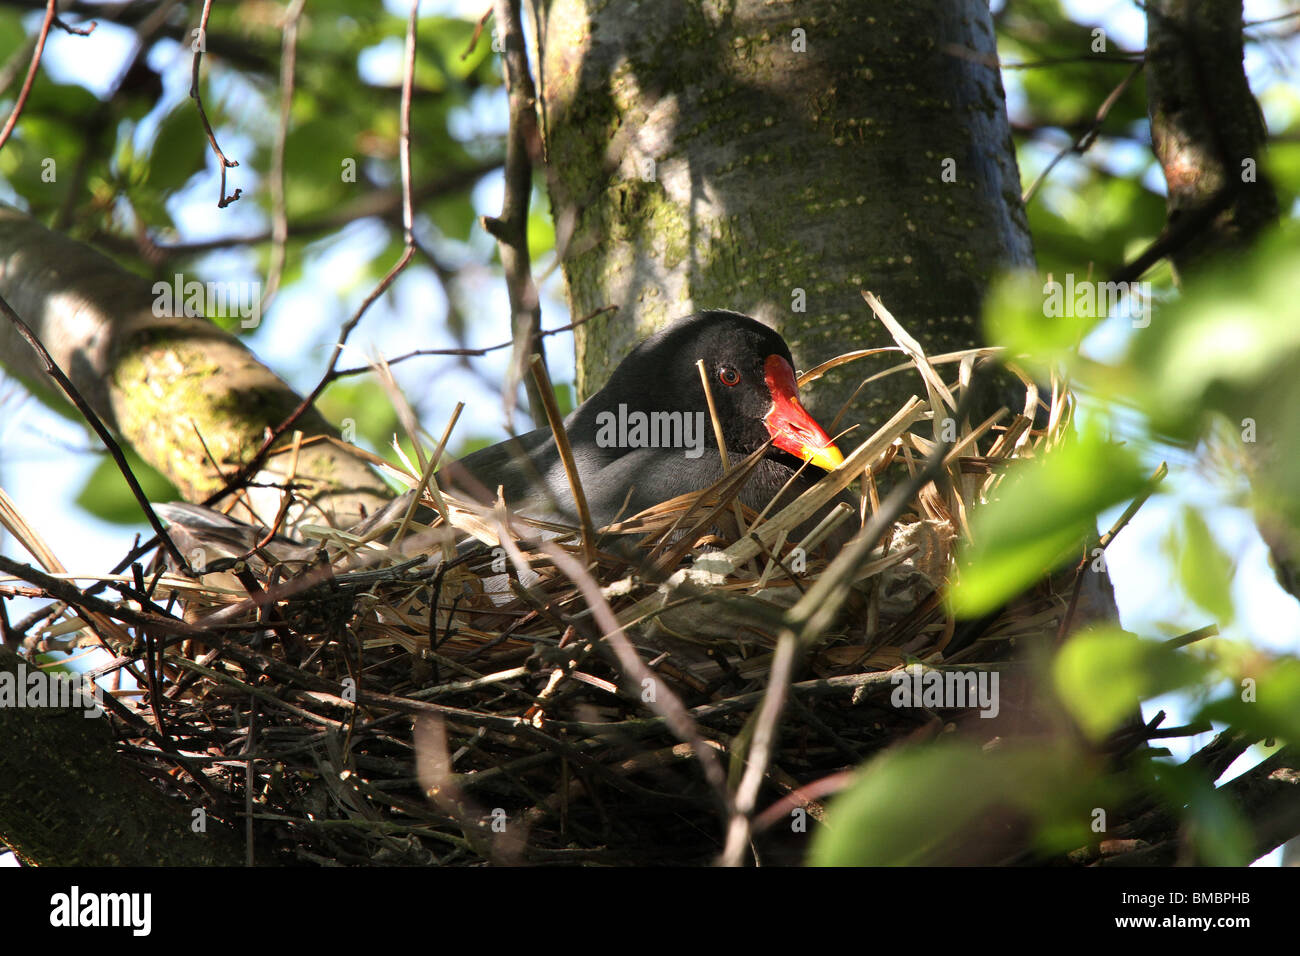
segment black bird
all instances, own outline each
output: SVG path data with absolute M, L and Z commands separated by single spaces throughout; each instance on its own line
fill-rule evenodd
M 844 459 L 837 446 L 799 403 L 792 357 L 782 337 L 759 321 L 738 312 L 711 309 L 681 319 L 644 340 L 617 366 L 607 383 L 565 419 L 565 429 L 594 527 L 599 528 L 686 493 L 709 487 L 724 473 L 697 361 L 702 359 L 732 465 L 771 442 L 768 451 L 751 472 L 738 496 L 747 507 L 761 512 L 806 462 L 803 472 L 769 514 L 781 508 Z M 475 452 L 439 470 L 440 485 L 489 504 L 500 487 L 514 511 L 577 524 L 576 508 L 554 435 L 549 428 L 540 428 Z M 230 543 L 222 552 L 234 555 L 240 542 L 254 542 L 261 536 L 245 525 L 196 506 L 177 503 L 155 507 L 180 533 L 193 532 L 182 548 L 219 537 Z M 404 512 L 410 491 L 364 521 L 355 531 L 362 533 Z
M 838 448 L 798 401 L 794 367 L 788 347 L 777 333 L 751 317 L 732 311 L 710 310 L 681 319 L 640 342 L 615 369 L 607 383 L 565 419 L 565 428 L 593 524 L 598 528 L 685 493 L 705 488 L 722 477 L 722 463 L 696 361 L 703 360 L 731 463 L 736 463 L 771 440 L 773 445 L 753 471 L 738 497 L 747 507 L 762 511 L 805 461 L 809 466 L 779 508 L 844 459 Z M 526 513 L 576 520 L 575 506 L 555 438 L 549 428 L 541 428 L 468 455 L 443 469 L 443 476 L 483 500 L 491 500 L 499 484 L 508 503 Z

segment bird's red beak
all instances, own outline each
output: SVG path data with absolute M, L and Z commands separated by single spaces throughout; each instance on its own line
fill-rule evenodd
M 763 420 L 777 447 L 803 460 L 829 471 L 843 462 L 843 455 L 825 432 L 801 405 L 798 398 L 795 374 L 790 364 L 779 355 L 771 355 L 766 358 L 764 369 L 765 379 L 773 404 Z

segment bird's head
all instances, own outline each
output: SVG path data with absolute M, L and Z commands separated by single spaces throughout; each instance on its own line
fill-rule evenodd
M 674 323 L 639 344 L 617 368 L 605 388 L 602 406 L 608 408 L 619 402 L 645 412 L 668 411 L 705 412 L 707 446 L 715 446 L 704 390 L 696 363 L 702 359 L 728 450 L 749 455 L 771 439 L 776 450 L 830 471 L 844 458 L 829 436 L 799 402 L 791 352 L 779 334 L 749 316 L 730 311 L 714 310 L 698 313 Z

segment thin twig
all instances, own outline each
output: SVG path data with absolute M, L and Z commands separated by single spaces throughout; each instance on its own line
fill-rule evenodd
M 219 162 L 220 174 L 220 183 L 218 208 L 223 208 L 242 197 L 242 190 L 237 187 L 231 196 L 226 196 L 226 168 L 238 167 L 239 163 L 226 157 L 219 145 L 202 103 L 200 92 L 200 68 L 203 54 L 206 44 L 206 30 L 211 8 L 212 0 L 205 0 L 194 46 L 194 54 L 192 64 L 192 80 L 189 95 L 194 100 L 209 143 Z
M 420 349 L 386 360 L 387 366 L 392 366 L 416 357 L 444 356 L 479 357 L 504 349 L 513 347 L 515 343 L 511 340 L 488 347 L 476 348 Z M 540 337 L 546 337 L 574 329 L 598 316 L 618 309 L 617 305 L 607 305 L 571 323 L 540 332 Z M 372 371 L 372 366 L 368 365 L 338 370 L 332 373 L 334 379 L 360 374 Z
M 38 569 L 0 555 L 0 571 L 37 586 L 50 596 L 78 609 L 99 614 L 106 618 L 115 619 L 139 628 L 154 628 L 188 637 L 213 637 L 213 632 L 174 617 L 164 617 L 146 612 L 137 612 L 126 606 L 119 605 L 91 595 L 79 589 L 69 581 L 46 573 Z
M 531 368 L 547 421 L 552 431 L 571 490 L 581 526 L 584 557 L 589 565 L 595 560 L 595 534 L 589 509 L 573 455 L 544 362 L 539 354 L 531 358 Z
M 46 370 L 100 438 L 116 464 L 154 531 L 182 573 L 189 573 L 189 565 L 165 530 L 143 490 L 133 474 L 119 445 L 86 400 L 81 395 L 58 365 L 35 333 L 17 314 L 4 298 L 0 296 L 0 309 L 37 354 Z
M 210 505 L 222 499 L 231 489 L 244 483 L 256 472 L 273 446 L 314 404 L 327 385 L 332 381 L 337 364 L 348 338 L 373 303 L 383 295 L 411 260 L 415 251 L 413 232 L 413 203 L 411 187 L 410 144 L 410 122 L 419 0 L 412 0 L 407 29 L 401 103 L 399 164 L 401 172 L 404 249 L 400 258 L 365 299 L 341 329 L 326 371 L 313 389 L 281 423 L 269 432 L 258 449 L 244 466 L 220 489 L 205 500 L 203 505 Z
M 399 164 L 403 190 L 402 208 L 404 239 L 409 252 L 413 244 L 413 207 L 410 145 L 411 141 L 411 117 L 418 23 L 419 0 L 411 0 L 405 42 L 405 59 L 400 108 Z
M 37 39 L 26 77 L 17 97 L 15 104 L 0 134 L 0 150 L 4 146 L 13 130 L 22 112 L 35 79 L 47 37 L 56 13 L 57 0 L 48 0 L 45 15 Z
M 1053 158 L 1025 191 L 1021 201 L 1025 204 L 1031 202 L 1046 178 L 1060 161 L 1070 154 L 1081 155 L 1088 150 L 1097 138 L 1102 124 L 1115 104 L 1124 92 L 1142 71 L 1145 65 L 1145 60 L 1140 60 L 1134 64 L 1131 70 L 1111 92 L 1098 109 L 1090 125 L 1078 139 L 1063 149 Z
M 472 54 L 476 47 L 483 30 L 488 20 L 492 16 L 493 10 L 490 6 L 481 16 L 476 25 L 467 47 L 460 56 L 460 60 L 464 61 Z
M 531 151 L 539 136 L 536 114 L 536 94 L 527 59 L 519 3 L 515 0 L 495 0 L 495 17 L 504 50 L 502 57 L 509 103 L 509 127 L 505 167 L 505 185 L 502 212 L 498 217 L 483 217 L 482 226 L 497 240 L 511 308 L 511 326 L 515 348 L 503 396 L 507 420 L 513 416 L 516 386 L 523 379 L 529 396 L 531 416 L 536 427 L 543 425 L 542 409 L 543 397 L 534 391 L 534 384 L 525 374 L 531 355 L 539 355 L 545 363 L 544 345 L 539 333 L 541 322 L 539 294 L 532 276 L 527 237 L 529 206 L 532 188 L 532 168 Z
M 272 224 L 272 241 L 268 271 L 259 314 L 265 315 L 278 290 L 285 262 L 288 234 L 288 221 L 286 204 L 284 167 L 287 137 L 294 89 L 298 27 L 305 0 L 291 0 L 284 19 L 281 70 L 281 93 L 279 123 L 273 149 L 270 177 L 270 189 Z
M 993 69 L 1013 70 L 1042 68 L 1075 63 L 1090 62 L 1125 64 L 1131 63 L 1145 56 L 1145 50 L 1131 51 L 1121 51 L 1111 54 L 1092 53 L 1055 57 L 1047 57 L 1032 61 L 1004 62 L 995 54 L 989 54 L 974 50 L 960 44 L 950 43 L 943 46 L 943 53 L 970 62 L 980 63 Z
M 94 32 L 98 25 L 97 21 L 93 20 L 89 21 L 89 25 L 84 27 L 75 27 L 67 23 L 56 15 L 53 20 L 53 25 L 72 35 L 81 36 L 87 36 Z
M 387 221 L 399 215 L 403 198 L 401 191 L 377 189 L 369 191 L 329 213 L 314 218 L 290 223 L 288 231 L 289 238 L 308 238 L 336 231 L 362 219 L 377 219 Z M 149 254 L 151 262 L 161 264 L 180 258 L 188 258 L 235 247 L 258 245 L 272 241 L 272 231 L 268 229 L 262 232 L 167 244 L 155 244 Z M 419 204 L 467 189 L 485 176 L 501 168 L 501 163 L 487 159 L 464 168 L 453 170 L 413 188 L 412 197 Z M 138 242 L 124 240 L 112 233 L 98 232 L 89 237 L 97 244 L 113 252 L 130 252 L 137 248 Z

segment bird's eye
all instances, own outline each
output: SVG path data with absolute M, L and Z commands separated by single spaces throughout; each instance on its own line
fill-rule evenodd
M 725 366 L 719 368 L 718 373 L 718 377 L 722 384 L 729 387 L 733 387 L 739 383 L 741 377 L 739 372 L 733 368 Z

